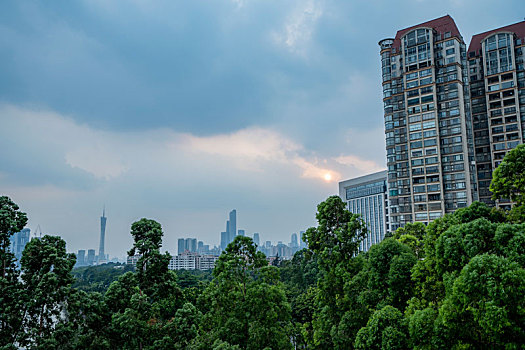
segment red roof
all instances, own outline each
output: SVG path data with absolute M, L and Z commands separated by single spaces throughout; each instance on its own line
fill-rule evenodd
M 468 52 L 478 52 L 482 47 L 481 43 L 485 38 L 491 34 L 502 31 L 512 32 L 516 34 L 518 38 L 525 38 L 525 20 L 514 24 L 495 29 L 488 31 L 483 33 L 477 34 L 473 36 L 468 49 Z
M 451 36 L 455 36 L 459 38 L 462 38 L 458 29 L 454 21 L 449 14 L 445 16 L 428 21 L 423 23 L 400 30 L 396 34 L 394 41 L 393 46 L 399 52 L 401 45 L 401 39 L 405 34 L 414 29 L 421 27 L 429 27 L 434 29 L 439 33 L 443 34 L 446 32 L 450 32 Z

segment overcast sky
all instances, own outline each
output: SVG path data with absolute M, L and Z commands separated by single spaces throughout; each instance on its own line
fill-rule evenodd
M 165 233 L 164 248 L 175 254 L 177 237 L 196 237 L 211 245 L 218 244 L 230 209 L 237 208 L 239 229 L 245 229 L 248 235 L 259 232 L 262 240 L 290 242 L 290 235 L 315 224 L 316 204 L 337 191 L 337 181 L 385 169 L 384 139 L 378 40 L 394 36 L 397 30 L 450 13 L 468 43 L 473 34 L 524 20 L 524 1 L 447 0 L 441 1 L 234 0 L 184 1 L 4 1 L 0 2 L 0 194 L 9 196 L 29 215 L 28 227 L 34 231 L 39 224 L 43 232 L 63 236 L 71 250 L 98 248 L 99 218 L 105 203 L 107 216 L 106 251 L 112 256 L 123 256 L 131 246 L 130 224 L 143 216 L 160 221 Z

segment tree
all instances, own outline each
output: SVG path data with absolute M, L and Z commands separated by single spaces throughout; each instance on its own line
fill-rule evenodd
M 438 273 L 442 275 L 447 272 L 460 271 L 474 256 L 485 253 L 490 252 L 494 250 L 494 233 L 499 225 L 491 222 L 484 218 L 480 218 L 468 223 L 455 225 L 451 227 L 440 236 L 436 243 L 436 252 Z
M 313 314 L 315 307 L 315 300 L 317 292 L 316 286 L 318 281 L 319 271 L 317 260 L 315 256 L 306 248 L 296 252 L 291 260 L 287 260 L 283 261 L 280 267 L 280 272 L 281 280 L 284 284 L 287 297 L 291 305 L 292 311 L 292 321 L 293 325 L 292 336 L 292 340 L 296 348 L 304 348 L 306 345 L 306 339 L 312 337 L 312 331 L 311 326 Z
M 9 198 L 5 196 L 0 196 L 0 267 L 1 271 L 0 280 L 0 347 L 5 346 L 9 344 L 13 345 L 15 337 L 16 330 L 20 328 L 23 318 L 20 312 L 21 306 L 20 294 L 21 286 L 19 279 L 19 273 L 15 264 L 16 259 L 14 255 L 10 250 L 10 238 L 13 234 L 22 230 L 27 222 L 27 218 L 26 214 L 20 211 L 18 206 Z
M 409 318 L 408 331 L 409 329 L 410 340 L 412 347 L 417 350 L 428 350 L 433 349 L 433 344 L 432 340 L 434 335 L 434 324 L 437 317 L 437 310 L 429 307 L 424 309 L 415 311 Z
M 178 342 L 176 333 L 172 332 L 175 318 L 178 311 L 184 304 L 182 293 L 176 281 L 176 274 L 168 269 L 170 257 L 169 253 L 161 254 L 160 250 L 162 243 L 163 232 L 160 224 L 153 220 L 143 218 L 131 225 L 131 234 L 134 239 L 133 248 L 127 253 L 131 255 L 140 254 L 135 273 L 128 272 L 120 276 L 118 280 L 110 285 L 104 299 L 108 309 L 112 312 L 111 325 L 107 331 L 112 348 L 143 349 L 169 347 Z
M 112 282 L 118 279 L 119 276 L 127 272 L 134 270 L 133 266 L 124 264 L 125 265 L 111 263 L 95 266 L 85 266 L 74 268 L 72 271 L 75 281 L 73 285 L 73 288 L 82 290 L 88 292 L 98 292 L 104 294 Z
M 207 312 L 204 316 L 199 348 L 213 348 L 217 340 L 246 349 L 263 349 L 267 347 L 277 349 L 286 349 L 291 347 L 290 338 L 287 332 L 290 328 L 290 308 L 280 281 L 278 268 L 268 265 L 263 253 L 257 252 L 256 247 L 251 238 L 238 235 L 227 247 L 220 257 L 213 272 L 214 278 L 206 289 L 202 302 Z
M 399 310 L 388 305 L 383 308 L 375 312 L 364 327 L 359 330 L 355 342 L 355 348 L 360 349 L 373 350 L 380 350 L 408 349 L 407 328 L 407 323 L 402 314 Z
M 418 303 L 429 305 L 439 305 L 445 297 L 445 288 L 443 271 L 458 272 L 470 258 L 474 256 L 476 250 L 485 252 L 492 248 L 484 244 L 491 244 L 493 233 L 489 230 L 494 229 L 493 223 L 500 223 L 505 221 L 505 217 L 501 212 L 492 210 L 485 203 L 475 202 L 468 207 L 459 209 L 454 213 L 435 220 L 426 227 L 424 238 L 424 259 L 418 261 L 412 271 L 412 278 L 415 284 L 415 296 L 419 299 Z M 465 229 L 469 227 L 477 230 L 476 225 L 485 228 L 480 232 L 471 232 Z M 446 254 L 454 260 L 444 259 L 442 254 Z M 478 219 L 486 220 L 475 224 L 471 223 Z M 469 224 L 461 228 L 453 227 L 461 224 Z M 468 238 L 469 243 L 462 242 L 462 238 Z M 445 233 L 447 238 L 439 239 Z M 451 240 L 447 240 L 450 235 Z M 485 236 L 480 237 L 481 233 Z
M 363 267 L 362 261 L 353 259 L 357 255 L 359 245 L 366 236 L 367 231 L 366 226 L 360 216 L 349 212 L 345 208 L 345 203 L 337 196 L 332 196 L 318 205 L 316 217 L 319 226 L 310 228 L 306 231 L 305 236 L 309 248 L 316 257 L 323 277 L 318 281 L 317 306 L 313 321 L 314 337 L 314 346 L 318 348 L 334 348 L 333 337 L 344 342 L 336 345 L 345 348 L 348 344 L 348 332 L 355 332 L 349 329 L 346 320 L 340 325 L 344 315 L 350 311 L 350 306 L 345 298 L 345 286 Z M 344 330 L 344 336 L 336 336 Z
M 134 239 L 134 243 L 132 248 L 127 254 L 132 255 L 138 254 L 142 257 L 138 258 L 136 269 L 136 277 L 139 289 L 147 295 L 153 301 L 162 304 L 161 313 L 162 319 L 168 319 L 172 317 L 176 310 L 182 306 L 182 293 L 176 282 L 176 273 L 168 269 L 168 267 L 171 256 L 168 251 L 161 255 L 162 239 L 163 234 L 161 224 L 151 219 L 142 219 L 133 223 L 131 227 L 131 234 Z
M 71 271 L 76 261 L 75 255 L 66 251 L 66 242 L 59 237 L 46 235 L 40 239 L 35 237 L 26 246 L 22 254 L 21 265 L 23 287 L 22 291 L 24 304 L 22 310 L 23 322 L 17 333 L 19 337 L 15 340 L 23 345 L 33 348 L 45 348 L 53 345 L 48 342 L 54 339 L 54 331 L 58 324 L 68 320 L 63 317 L 67 312 L 67 304 L 71 294 L 71 286 L 74 280 Z
M 469 346 L 473 348 L 518 348 L 525 343 L 525 298 L 525 270 L 516 263 L 504 257 L 488 254 L 482 254 L 474 257 L 462 270 L 459 276 L 454 282 L 451 293 L 447 296 L 439 311 L 444 331 L 443 336 L 453 341 L 452 346 Z
M 413 284 L 411 280 L 411 270 L 417 260 L 415 255 L 409 247 L 391 238 L 384 240 L 380 243 L 372 246 L 369 252 L 368 267 L 368 295 L 367 299 L 368 307 L 372 309 L 380 308 L 387 304 L 395 306 L 402 310 L 413 293 Z
M 413 223 L 408 223 L 403 227 L 398 228 L 393 234 L 392 237 L 398 241 L 410 247 L 413 251 L 418 259 L 423 258 L 424 254 L 424 239 L 426 227 L 423 223 L 419 222 Z
M 502 199 L 509 199 L 515 202 L 519 205 L 525 205 L 525 144 L 520 144 L 514 149 L 508 152 L 499 166 L 494 170 L 490 187 L 490 190 L 493 194 L 491 198 L 495 200 Z

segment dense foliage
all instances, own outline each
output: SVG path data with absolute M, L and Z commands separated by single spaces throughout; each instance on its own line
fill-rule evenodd
M 107 290 L 112 282 L 118 279 L 119 276 L 123 274 L 134 270 L 133 266 L 119 263 L 109 263 L 101 265 L 76 267 L 71 271 L 75 280 L 73 287 L 74 288 L 88 292 L 98 292 L 104 294 Z
M 26 215 L 7 197 L 0 198 L 0 349 L 205 349 L 521 349 L 525 343 L 525 211 L 520 199 L 523 189 L 498 192 L 518 202 L 508 213 L 478 202 L 436 220 L 427 226 L 419 223 L 409 224 L 395 232 L 365 253 L 358 251 L 359 244 L 367 234 L 366 225 L 359 216 L 349 213 L 340 197 L 332 196 L 317 206 L 318 225 L 307 230 L 305 237 L 309 248 L 297 252 L 291 260 L 276 259 L 271 266 L 249 237 L 238 236 L 223 252 L 213 272 L 168 271 L 169 254 L 160 252 L 163 234 L 161 225 L 153 220 L 142 219 L 132 224 L 131 232 L 134 242 L 129 254 L 141 254 L 135 269 L 128 266 L 111 264 L 73 269 L 75 256 L 66 252 L 66 243 L 59 237 L 47 236 L 31 240 L 26 246 L 18 270 L 14 256 L 9 249 L 9 236 L 23 228 L 27 221 Z M 513 189 L 522 185 L 524 173 L 513 174 Z M 509 183 L 502 168 L 496 175 L 495 183 Z M 509 167 L 517 155 L 505 159 Z

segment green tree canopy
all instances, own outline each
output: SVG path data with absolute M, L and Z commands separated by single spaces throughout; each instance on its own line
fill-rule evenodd
M 0 280 L 0 347 L 13 343 L 18 331 L 22 327 L 23 316 L 20 312 L 22 305 L 21 284 L 19 278 L 19 272 L 16 267 L 16 260 L 14 255 L 10 250 L 10 238 L 13 234 L 22 230 L 27 222 L 27 217 L 25 213 L 19 210 L 19 207 L 8 196 L 0 196 L 0 270 L 1 268 Z
M 262 349 L 266 348 L 281 349 L 291 348 L 290 337 L 288 333 L 290 326 L 290 308 L 280 281 L 278 268 L 268 265 L 264 254 L 257 252 L 256 247 L 251 238 L 238 235 L 227 247 L 220 257 L 213 272 L 214 278 L 206 290 L 202 301 L 207 311 L 204 319 L 202 336 L 199 340 L 199 348 L 211 348 L 215 346 L 217 340 L 246 349 Z
M 338 347 L 343 348 L 351 346 L 354 333 L 361 327 L 362 318 L 366 313 L 360 313 L 357 320 L 349 313 L 352 306 L 345 297 L 345 286 L 363 267 L 363 261 L 354 259 L 358 252 L 359 245 L 366 236 L 367 232 L 367 226 L 359 215 L 353 214 L 345 209 L 345 203 L 337 196 L 332 196 L 318 205 L 316 217 L 319 226 L 310 228 L 306 231 L 305 236 L 309 248 L 316 257 L 322 276 L 318 283 L 317 304 L 312 323 L 314 332 L 313 337 L 315 347 L 323 349 Z M 357 323 L 359 327 L 353 327 Z
M 515 202 L 519 205 L 525 205 L 525 144 L 520 144 L 514 149 L 508 152 L 501 163 L 493 172 L 492 181 L 490 186 L 490 190 L 493 194 L 492 199 L 496 200 L 501 199 L 509 199 Z
M 444 334 L 453 345 L 467 345 L 473 348 L 517 348 L 525 343 L 525 297 L 525 270 L 517 264 L 504 257 L 487 254 L 483 254 L 474 257 L 462 270 L 459 276 L 455 281 L 451 292 L 446 298 L 439 311 L 444 328 L 449 334 Z
M 361 328 L 358 333 L 355 342 L 355 349 L 372 350 L 382 350 L 407 349 L 408 345 L 407 330 L 407 325 L 402 313 L 397 309 L 389 305 L 387 305 L 373 314 L 367 323 L 365 327 Z

